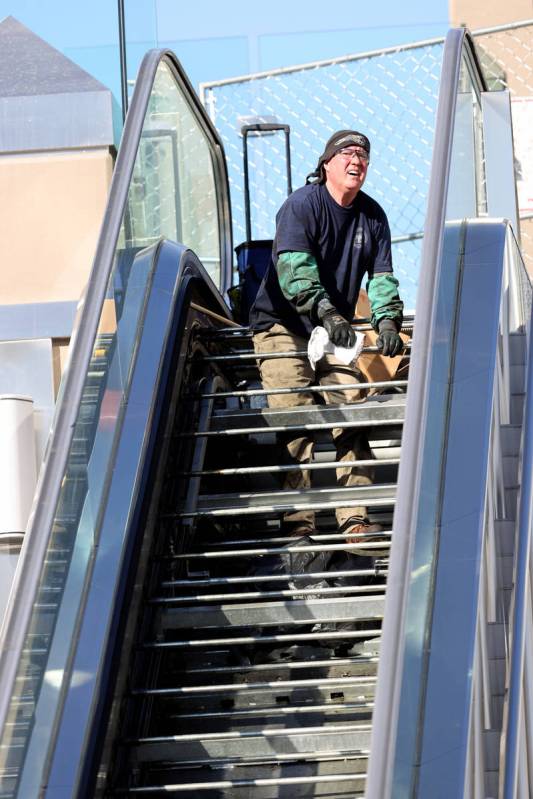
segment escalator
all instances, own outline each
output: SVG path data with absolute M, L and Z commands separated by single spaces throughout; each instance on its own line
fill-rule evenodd
M 184 796 L 260 796 L 360 796 L 364 785 L 390 539 L 405 401 L 406 379 L 366 385 L 371 395 L 359 404 L 268 410 L 259 382 L 249 334 L 245 328 L 200 329 L 190 344 L 191 378 L 181 391 L 155 531 L 157 554 L 150 556 L 145 582 L 150 588 L 135 628 L 143 633 L 125 659 L 131 664 L 121 711 L 122 725 L 111 733 L 115 741 L 112 774 L 107 785 L 111 795 L 172 791 Z M 336 488 L 331 428 L 342 425 L 368 428 L 376 466 L 376 483 L 371 487 Z M 315 459 L 308 467 L 313 473 L 313 489 L 280 492 L 280 478 L 292 467 L 280 465 L 277 435 L 289 430 L 314 430 L 318 436 Z M 380 551 L 376 557 L 357 556 L 338 532 L 333 511 L 342 495 L 343 506 L 360 505 L 362 493 L 372 518 L 384 525 L 383 541 L 367 545 Z M 312 538 L 292 539 L 280 533 L 282 513 L 305 508 L 315 510 L 317 533 Z M 297 567 L 300 558 L 307 557 L 305 571 Z
M 464 181 L 456 191 L 463 205 L 454 204 L 450 167 L 477 170 L 480 159 L 464 160 L 464 136 L 479 133 L 466 113 L 484 87 L 469 37 L 463 30 L 449 34 L 443 66 L 416 325 L 400 379 L 366 384 L 367 398 L 353 405 L 324 406 L 318 385 L 313 406 L 269 410 L 260 384 L 248 329 L 235 325 L 223 297 L 231 282 L 232 254 L 228 179 L 221 142 L 172 53 L 154 51 L 145 58 L 130 108 L 94 266 L 75 333 L 46 458 L 2 636 L 0 668 L 0 799 L 170 795 L 261 799 L 283 797 L 464 796 L 475 782 L 478 796 L 494 789 L 494 753 L 504 732 L 504 700 L 498 692 L 508 673 L 509 561 L 513 556 L 524 375 L 528 358 L 531 291 L 508 225 L 480 219 L 482 180 L 473 172 L 472 208 L 465 207 Z M 337 487 L 331 431 L 338 426 L 368 429 L 376 477 L 372 487 Z M 311 430 L 316 441 L 310 490 L 283 491 L 279 439 L 288 431 Z M 385 531 L 372 556 L 362 556 L 337 533 L 335 507 L 360 505 L 361 498 Z M 313 508 L 318 526 L 312 538 L 290 540 L 279 525 L 285 511 Z

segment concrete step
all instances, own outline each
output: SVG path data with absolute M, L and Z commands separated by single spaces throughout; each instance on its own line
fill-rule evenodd
M 501 438 L 502 454 L 505 456 L 515 456 L 519 454 L 521 441 L 522 429 L 521 425 L 513 424 L 503 425 L 501 429 Z
M 524 362 L 521 364 L 513 364 L 510 368 L 510 388 L 512 393 L 523 393 L 525 389 L 525 377 L 526 371 Z
M 507 652 L 507 640 L 506 638 L 507 626 L 502 622 L 487 623 L 487 654 L 489 659 L 495 661 L 505 659 Z
M 497 544 L 497 550 L 501 556 L 510 556 L 514 555 L 515 548 L 516 526 L 515 522 L 512 520 L 499 520 L 494 522 L 495 535 Z
M 485 767 L 487 771 L 497 772 L 499 769 L 500 745 L 500 736 L 501 734 L 499 730 L 485 730 L 482 732 L 485 758 Z
M 518 480 L 519 457 L 517 453 L 516 455 L 504 455 L 502 459 L 504 482 L 505 488 L 513 488 L 517 486 L 519 481 Z
M 523 420 L 523 416 L 525 396 L 525 393 L 513 393 L 510 398 L 510 420 L 511 424 L 521 425 Z
M 511 365 L 523 365 L 525 362 L 527 351 L 527 339 L 525 333 L 511 333 L 509 336 L 509 341 L 510 359 Z

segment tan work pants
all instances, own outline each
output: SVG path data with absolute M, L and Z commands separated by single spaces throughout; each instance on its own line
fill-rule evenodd
M 327 354 L 318 363 L 313 371 L 307 356 L 274 359 L 262 356 L 258 362 L 264 390 L 275 388 L 305 388 L 314 384 L 329 385 L 339 385 L 363 382 L 360 372 L 351 365 L 345 366 L 332 355 Z M 254 334 L 253 339 L 255 351 L 258 355 L 270 352 L 307 351 L 307 339 L 293 334 L 281 325 L 276 324 L 268 330 Z M 354 428 L 334 428 L 332 432 L 337 462 L 372 459 L 366 433 Z M 304 464 L 311 462 L 314 443 L 312 433 L 304 432 L 300 435 L 285 433 L 279 437 L 284 449 L 284 462 Z M 336 469 L 337 483 L 342 486 L 365 486 L 373 483 L 373 469 L 369 467 L 340 467 Z M 302 510 L 285 514 L 283 528 L 291 534 L 300 535 L 312 532 L 315 528 L 314 511 Z M 289 394 L 267 394 L 269 408 L 293 407 L 315 404 L 316 398 L 311 391 Z M 366 394 L 365 389 L 343 389 L 320 392 L 327 404 L 352 403 L 362 400 Z M 284 489 L 303 489 L 311 487 L 311 474 L 309 470 L 286 472 Z M 351 517 L 366 517 L 368 510 L 363 506 L 348 508 L 337 507 L 336 516 L 339 527 Z

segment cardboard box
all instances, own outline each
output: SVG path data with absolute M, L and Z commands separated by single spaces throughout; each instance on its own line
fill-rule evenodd
M 399 367 L 404 357 L 403 352 L 393 358 L 376 353 L 363 353 L 357 361 L 357 366 L 361 371 L 367 382 L 387 381 L 395 378 Z M 356 309 L 356 318 L 370 318 L 371 314 L 370 306 L 366 292 L 361 289 Z M 365 332 L 365 346 L 375 346 L 378 334 L 371 330 Z M 411 335 L 402 332 L 400 335 L 405 344 L 411 340 Z M 397 376 L 403 378 L 402 374 Z

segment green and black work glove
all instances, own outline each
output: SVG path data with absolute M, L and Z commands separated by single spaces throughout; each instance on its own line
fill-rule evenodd
M 316 310 L 316 314 L 322 325 L 325 329 L 329 338 L 334 345 L 349 348 L 354 346 L 356 339 L 356 334 L 350 324 L 336 309 L 327 299 L 321 299 L 317 305 Z
M 378 349 L 383 355 L 393 357 L 400 353 L 403 349 L 403 342 L 398 333 L 397 327 L 395 323 L 392 319 L 384 318 L 378 324 L 378 331 L 379 333 L 376 344 Z

